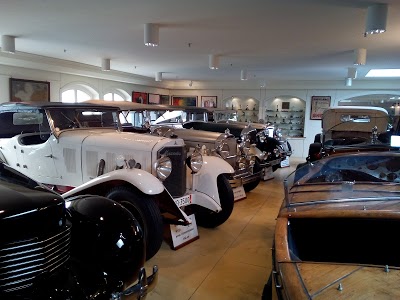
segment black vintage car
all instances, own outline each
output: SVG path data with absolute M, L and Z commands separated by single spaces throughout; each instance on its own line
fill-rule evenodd
M 157 267 L 153 267 L 153 274 L 147 278 L 143 265 L 145 260 L 145 247 L 142 229 L 131 213 L 121 205 L 105 197 L 86 195 L 64 199 L 59 195 L 1 162 L 0 163 L 0 299 L 30 299 L 34 300 L 55 299 L 85 300 L 90 299 L 143 299 L 157 282 Z

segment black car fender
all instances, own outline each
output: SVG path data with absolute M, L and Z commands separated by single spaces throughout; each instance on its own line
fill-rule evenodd
M 99 275 L 107 274 L 106 282 L 112 286 L 122 282 L 121 288 L 125 289 L 136 281 L 138 276 L 138 271 L 145 261 L 145 247 L 143 233 L 142 229 L 137 221 L 129 211 L 117 202 L 101 196 L 85 195 L 78 196 L 66 199 L 68 218 L 72 228 L 71 251 L 71 257 L 78 267 L 78 275 L 82 281 L 87 281 L 90 274 L 91 278 L 103 277 Z

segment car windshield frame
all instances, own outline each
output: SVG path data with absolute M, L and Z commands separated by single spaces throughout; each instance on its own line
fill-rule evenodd
M 284 179 L 285 202 L 286 206 L 291 206 L 320 203 L 334 202 L 382 200 L 395 199 L 400 201 L 400 151 L 394 152 L 377 152 L 359 153 L 330 156 L 302 166 L 298 168 Z M 301 195 L 307 195 L 306 200 L 296 200 L 296 194 Z
M 52 131 L 57 137 L 60 132 L 67 130 L 88 129 L 109 129 L 120 130 L 120 123 L 118 117 L 118 111 L 119 110 L 107 107 L 69 107 L 53 107 L 45 109 Z

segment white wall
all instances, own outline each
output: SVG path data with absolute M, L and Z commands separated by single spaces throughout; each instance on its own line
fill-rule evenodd
M 144 92 L 169 95 L 169 91 L 168 89 L 151 86 L 147 86 L 116 81 L 82 76 L 49 71 L 36 70 L 25 68 L 0 65 L 0 103 L 11 101 L 10 100 L 9 79 L 12 78 L 32 80 L 43 81 L 48 81 L 50 84 L 50 102 L 59 102 L 61 96 L 60 91 L 64 86 L 74 84 L 76 83 L 88 85 L 94 89 L 99 93 L 100 97 L 111 90 L 121 89 L 131 95 L 133 91 Z
M 324 81 L 310 82 L 292 82 L 272 84 L 266 88 L 232 88 L 233 84 L 222 83 L 220 89 L 217 82 L 205 83 L 196 83 L 189 87 L 187 82 L 169 82 L 155 83 L 148 79 L 116 73 L 107 74 L 91 70 L 87 71 L 88 76 L 75 75 L 73 71 L 63 72 L 31 69 L 6 65 L 0 65 L 0 103 L 9 101 L 9 78 L 27 79 L 50 82 L 50 94 L 51 101 L 60 102 L 60 90 L 68 84 L 77 83 L 87 84 L 96 90 L 101 96 L 113 89 L 122 89 L 131 95 L 132 91 L 181 96 L 198 96 L 198 105 L 200 105 L 201 96 L 217 96 L 217 106 L 223 108 L 223 100 L 233 97 L 237 97 L 242 99 L 253 98 L 259 101 L 259 117 L 264 119 L 266 103 L 280 96 L 290 96 L 299 98 L 306 101 L 305 122 L 304 127 L 305 137 L 301 140 L 293 141 L 297 148 L 303 145 L 303 149 L 295 149 L 294 156 L 305 158 L 308 153 L 309 144 L 313 142 L 315 134 L 319 133 L 321 129 L 321 120 L 310 120 L 310 105 L 312 96 L 331 96 L 331 106 L 337 106 L 337 101 L 357 96 L 372 94 L 391 94 L 400 95 L 399 81 L 380 81 L 376 83 L 361 82 L 353 85 L 351 89 L 344 87 L 342 82 L 329 83 Z M 131 83 L 140 82 L 141 84 Z

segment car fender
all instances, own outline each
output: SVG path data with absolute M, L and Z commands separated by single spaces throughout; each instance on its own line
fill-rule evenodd
M 222 174 L 233 174 L 234 170 L 231 165 L 222 159 L 218 157 L 210 156 L 203 156 L 203 165 L 199 172 L 192 175 L 192 188 L 196 196 L 196 204 L 197 204 L 210 209 L 214 211 L 220 211 L 221 207 L 217 184 L 217 177 Z
M 119 169 L 107 173 L 97 177 L 67 192 L 63 194 L 63 197 L 69 197 L 81 193 L 85 190 L 89 189 L 102 184 L 106 182 L 115 181 L 124 181 L 134 186 L 139 190 L 145 194 L 152 195 L 156 195 L 161 193 L 164 191 L 164 187 L 161 181 L 148 172 L 140 169 Z

